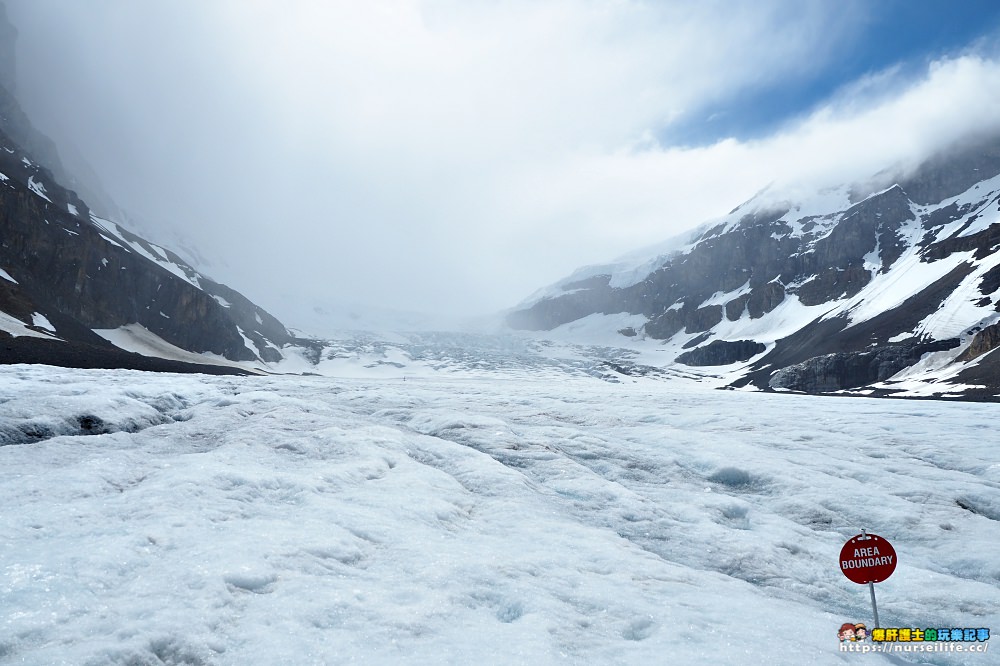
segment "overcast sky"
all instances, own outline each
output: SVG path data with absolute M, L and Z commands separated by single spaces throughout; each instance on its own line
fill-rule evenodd
M 19 35 L 19 97 L 37 125 L 56 140 L 62 152 L 82 154 L 119 205 L 154 228 L 154 239 L 198 248 L 210 275 L 235 287 L 294 327 L 302 307 L 343 302 L 451 314 L 483 314 L 510 306 L 583 265 L 604 262 L 724 214 L 772 182 L 796 192 L 866 176 L 896 161 L 906 161 L 999 121 L 1000 65 L 997 44 L 1000 4 L 989 0 L 957 3 L 885 0 L 710 2 L 392 0 L 5 0 Z

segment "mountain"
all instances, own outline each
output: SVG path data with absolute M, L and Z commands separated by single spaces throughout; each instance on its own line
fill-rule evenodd
M 15 86 L 13 38 L 16 34 L 0 7 L 0 188 L 0 363 L 34 362 L 87 367 L 124 367 L 165 370 L 233 371 L 233 364 L 251 365 L 281 360 L 280 348 L 294 339 L 278 320 L 234 290 L 203 275 L 171 251 L 147 241 L 119 225 L 96 215 L 78 193 L 64 185 L 68 180 L 54 144 L 33 126 L 12 92 Z
M 534 296 L 507 314 L 507 323 L 516 330 L 553 331 L 586 324 L 591 330 L 618 331 L 622 345 L 651 340 L 677 364 L 718 376 L 729 388 L 994 399 L 1000 384 L 1000 252 L 1000 137 L 972 140 L 932 157 L 903 178 L 889 179 L 889 170 L 874 179 L 880 186 L 845 185 L 799 201 L 786 201 L 767 190 L 671 251 L 642 263 L 621 263 L 585 269 Z

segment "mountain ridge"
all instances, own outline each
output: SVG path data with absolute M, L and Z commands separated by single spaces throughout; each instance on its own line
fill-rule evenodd
M 561 281 L 542 298 L 523 304 L 506 315 L 512 329 L 550 331 L 591 316 L 642 316 L 645 323 L 622 330 L 622 343 L 634 336 L 652 338 L 674 353 L 673 363 L 720 367 L 732 375 L 728 387 L 815 392 L 850 391 L 892 391 L 885 382 L 932 354 L 952 354 L 917 382 L 934 383 L 947 365 L 958 364 L 952 388 L 960 392 L 1000 389 L 1000 379 L 990 368 L 995 337 L 979 337 L 975 359 L 966 354 L 980 332 L 1000 321 L 1000 256 L 995 252 L 1000 244 L 1000 138 L 991 135 L 935 155 L 897 182 L 860 198 L 858 185 L 845 185 L 817 195 L 812 201 L 782 202 L 768 192 L 740 206 L 671 257 L 666 257 L 635 283 L 616 286 L 614 273 L 593 274 L 579 281 Z
M 235 290 L 197 271 L 175 253 L 148 241 L 110 220 L 98 216 L 67 183 L 74 180 L 65 172 L 54 143 L 33 126 L 12 92 L 15 85 L 14 29 L 0 3 L 0 34 L 8 38 L 0 55 L 0 230 L 0 363 L 46 363 L 84 367 L 125 367 L 184 371 L 237 372 L 283 359 L 280 348 L 296 339 L 281 322 Z M 197 364 L 169 358 L 154 360 L 122 345 L 119 331 L 144 329 L 144 336 L 189 353 L 184 360 L 198 360 Z

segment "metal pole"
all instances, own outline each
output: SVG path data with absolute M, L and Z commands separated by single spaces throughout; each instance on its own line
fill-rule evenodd
M 874 582 L 868 582 L 871 599 L 874 618 L 875 628 L 880 628 L 874 586 Z M 862 528 L 862 540 L 866 540 L 870 537 L 867 536 L 866 529 Z
M 875 595 L 874 586 L 873 582 L 869 582 L 868 584 L 870 592 L 875 625 L 876 629 L 880 627 Z

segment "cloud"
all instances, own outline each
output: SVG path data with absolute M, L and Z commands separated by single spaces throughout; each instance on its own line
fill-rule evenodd
M 294 302 L 369 302 L 388 307 L 449 312 L 489 312 L 505 307 L 583 264 L 599 262 L 665 238 L 727 211 L 772 181 L 810 187 L 866 176 L 894 161 L 909 160 L 993 122 L 990 103 L 998 91 L 997 63 L 972 53 L 937 61 L 918 73 L 888 70 L 848 86 L 805 117 L 787 120 L 775 134 L 751 141 L 731 139 L 689 148 L 658 143 L 673 124 L 745 92 L 808 82 L 850 46 L 869 14 L 867 3 L 723 2 L 495 2 L 407 1 L 337 2 L 228 0 L 131 3 L 120 0 L 7 0 L 20 32 L 26 103 L 44 129 L 79 146 L 121 205 L 185 237 L 216 261 L 211 271 L 294 325 Z

